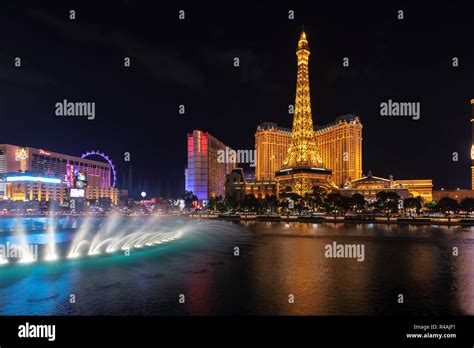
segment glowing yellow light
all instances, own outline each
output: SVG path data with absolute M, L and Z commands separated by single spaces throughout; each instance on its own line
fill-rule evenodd
M 323 163 L 318 151 L 316 143 L 316 139 L 313 126 L 310 97 L 309 80 L 308 63 L 310 52 L 306 38 L 306 34 L 302 32 L 300 38 L 296 54 L 298 58 L 297 84 L 294 117 L 292 131 L 292 136 L 286 159 L 284 162 L 284 168 L 299 167 L 324 167 Z

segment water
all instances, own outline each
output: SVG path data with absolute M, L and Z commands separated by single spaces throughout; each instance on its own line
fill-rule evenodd
M 125 256 L 123 249 L 111 254 L 104 252 L 72 259 L 66 257 L 85 222 L 80 219 L 56 219 L 55 242 L 59 260 L 52 262 L 40 261 L 33 263 L 0 265 L 0 315 L 219 315 L 240 314 L 263 315 L 389 315 L 404 314 L 427 315 L 455 314 L 474 315 L 474 229 L 470 227 L 410 226 L 359 224 L 248 222 L 238 223 L 180 218 L 158 218 L 157 226 L 174 226 L 187 230 L 182 237 L 165 243 L 131 250 L 130 256 Z M 0 219 L 0 244 L 17 237 L 12 229 L 21 220 L 27 240 L 50 245 L 51 233 L 46 218 L 5 219 Z M 355 259 L 331 259 L 324 256 L 325 246 L 334 242 L 364 244 L 365 261 L 359 262 Z M 91 230 L 97 232 L 105 222 L 98 218 L 91 223 Z M 139 219 L 126 222 L 126 226 L 139 228 L 146 222 Z M 125 227 L 121 220 L 118 225 L 108 227 L 118 231 L 105 233 L 110 237 Z M 400 293 L 405 297 L 403 305 L 396 302 Z M 459 256 L 452 256 L 453 247 L 458 247 Z M 185 304 L 179 303 L 180 294 L 185 294 Z M 294 303 L 288 303 L 289 294 L 294 295 Z M 235 247 L 239 248 L 240 256 L 234 256 Z

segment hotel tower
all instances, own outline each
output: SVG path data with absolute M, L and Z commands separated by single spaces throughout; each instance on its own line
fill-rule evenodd
M 320 126 L 315 126 L 315 131 L 316 143 L 325 167 L 332 170 L 332 179 L 336 185 L 341 187 L 349 180 L 356 180 L 362 177 L 362 134 L 363 126 L 358 115 L 347 114 L 336 118 L 334 122 Z M 266 122 L 258 125 L 255 135 L 255 146 L 257 154 L 256 169 L 255 171 L 257 180 L 274 180 L 275 172 L 283 168 L 283 163 L 286 157 L 291 140 L 291 129 L 280 127 L 276 123 Z

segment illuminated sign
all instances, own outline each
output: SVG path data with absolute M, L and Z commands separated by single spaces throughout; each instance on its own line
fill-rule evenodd
M 26 148 L 18 148 L 15 154 L 15 160 L 18 161 L 22 161 L 27 159 L 28 157 L 28 153 Z
M 87 181 L 85 173 L 79 172 L 75 175 L 75 187 L 78 188 L 84 188 L 86 185 L 87 187 Z
M 85 190 L 83 189 L 78 189 L 72 188 L 70 191 L 70 197 L 73 198 L 81 198 L 85 197 Z
M 78 172 L 77 175 L 76 180 L 82 181 L 86 181 L 86 175 L 84 173 L 80 172 Z
M 42 177 L 34 176 L 7 176 L 5 179 L 6 182 L 38 182 L 49 183 L 60 184 L 62 180 L 55 178 Z
M 41 149 L 39 149 L 39 154 L 49 156 L 51 156 L 51 153 Z

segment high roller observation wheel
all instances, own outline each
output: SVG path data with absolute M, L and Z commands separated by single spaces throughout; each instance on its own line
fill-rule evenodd
M 93 151 L 89 151 L 81 155 L 82 160 L 83 159 L 87 157 L 94 156 L 98 156 L 104 159 L 110 166 L 111 167 L 113 176 L 112 187 L 115 187 L 117 177 L 116 174 L 116 170 L 115 166 L 109 156 L 108 157 L 105 153 L 98 151 L 91 150 Z

